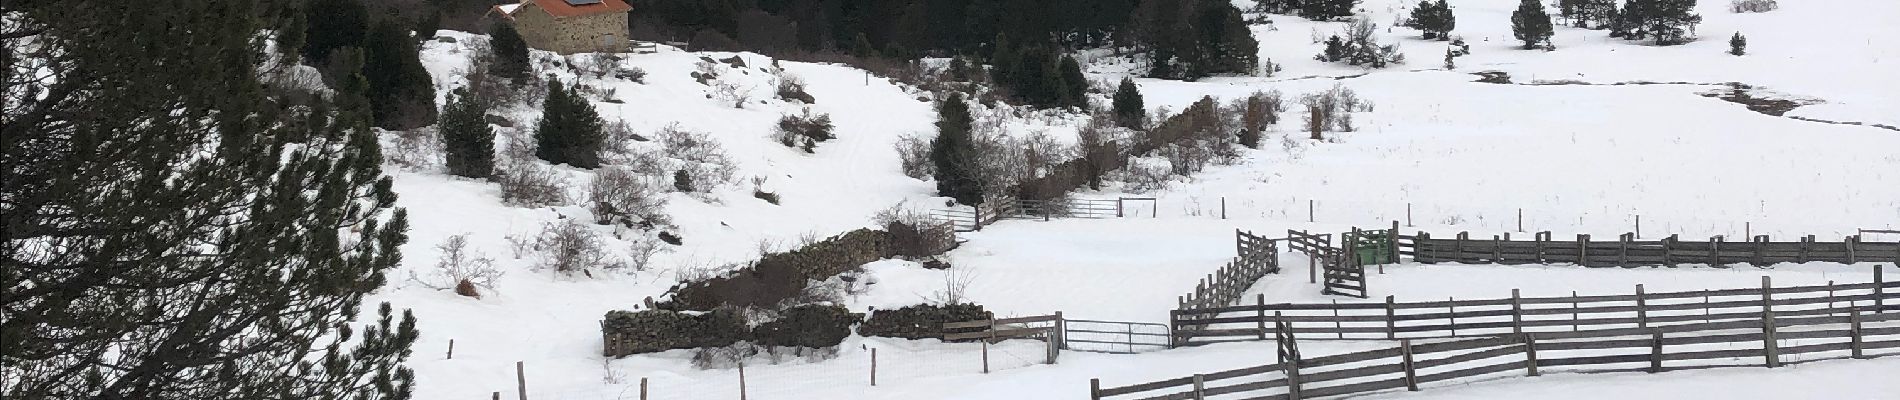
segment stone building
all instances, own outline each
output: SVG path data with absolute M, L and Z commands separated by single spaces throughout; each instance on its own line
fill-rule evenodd
M 623 0 L 522 0 L 517 4 L 496 5 L 492 13 L 513 24 L 523 39 L 530 47 L 565 54 L 589 52 L 625 52 L 629 49 L 628 13 L 632 8 Z

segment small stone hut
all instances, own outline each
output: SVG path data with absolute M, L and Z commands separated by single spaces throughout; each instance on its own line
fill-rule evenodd
M 490 13 L 512 24 L 529 47 L 565 54 L 592 52 L 624 52 L 629 50 L 628 13 L 632 8 L 623 0 L 522 0 L 517 4 L 496 5 Z

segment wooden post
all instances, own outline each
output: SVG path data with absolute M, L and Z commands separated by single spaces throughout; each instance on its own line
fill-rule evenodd
M 1663 254 L 1663 259 L 1661 264 L 1667 266 L 1674 265 L 1673 260 L 1672 262 L 1673 249 L 1675 242 L 1675 235 L 1668 236 L 1662 240 Z
M 1465 242 L 1467 241 L 1469 236 L 1468 231 L 1462 231 L 1456 236 L 1456 240 L 1454 248 L 1454 261 L 1462 263 L 1467 263 L 1471 260 L 1466 256 L 1465 249 Z
M 1874 269 L 1874 287 L 1873 291 L 1874 297 L 1874 308 L 1876 313 L 1885 313 L 1886 311 L 1884 304 L 1884 278 L 1881 266 L 1875 264 Z M 1895 266 L 1900 266 L 1900 263 L 1896 263 Z
M 1835 281 L 1829 280 L 1827 283 L 1827 308 L 1829 311 L 1828 315 L 1835 315 Z
M 986 374 L 989 373 L 988 352 L 988 340 L 981 340 L 981 351 L 982 373 Z
M 517 361 L 516 366 L 518 389 L 518 400 L 527 400 L 528 398 L 527 390 L 525 384 L 525 373 L 523 361 Z
M 500 396 L 501 396 L 499 391 L 496 391 L 491 393 L 491 399 L 494 400 L 500 400 Z
M 1651 345 L 1651 362 L 1650 373 L 1658 373 L 1662 371 L 1662 363 L 1664 355 L 1663 346 L 1663 334 L 1661 330 L 1656 330 L 1653 334 Z
M 747 400 L 747 391 L 744 364 L 745 363 L 741 362 L 738 365 L 739 388 L 740 394 L 740 400 Z
M 1518 207 L 1517 214 L 1517 232 L 1524 232 L 1523 225 L 1523 209 Z
M 1635 215 L 1635 229 L 1634 234 L 1639 240 L 1641 237 L 1641 218 L 1640 214 Z
M 1385 301 L 1386 320 L 1388 331 L 1388 340 L 1396 338 L 1395 302 L 1394 296 L 1387 295 Z
M 1523 345 L 1527 359 L 1526 364 L 1527 376 L 1539 376 L 1538 365 L 1538 359 L 1535 347 L 1535 343 L 1534 334 L 1526 333 L 1523 336 L 1524 341 Z
M 445 359 L 453 359 L 454 343 L 454 339 L 449 339 L 447 353 Z
M 1287 396 L 1287 400 L 1299 400 L 1301 397 L 1300 392 L 1299 365 L 1300 360 L 1296 353 L 1295 357 L 1289 359 L 1283 362 L 1282 365 L 1289 392 Z
M 1720 244 L 1722 240 L 1720 235 L 1710 238 L 1710 244 L 1709 248 L 1710 254 L 1710 266 L 1713 267 L 1721 266 L 1720 255 Z
M 1205 398 L 1204 393 L 1204 376 L 1200 374 L 1195 374 L 1192 378 L 1192 399 L 1197 400 L 1202 400 Z
M 1456 308 L 1455 297 L 1448 297 L 1448 309 L 1449 313 L 1448 322 L 1448 326 L 1450 337 L 1457 337 L 1456 332 Z
M 1408 202 L 1406 206 L 1406 226 L 1409 227 L 1415 226 L 1413 225 L 1412 210 L 1412 204 Z
M 1862 323 L 1860 318 L 1858 309 L 1852 309 L 1850 306 L 1849 315 L 1850 328 L 1849 331 L 1850 340 L 1851 358 L 1858 359 L 1864 358 L 1864 347 L 1862 335 Z
M 877 382 L 877 348 L 871 348 L 870 356 L 871 356 L 870 382 L 870 386 L 876 386 Z
M 1220 207 L 1221 219 L 1227 219 L 1227 209 L 1224 195 L 1220 199 Z
M 1545 254 L 1545 241 L 1548 240 L 1548 231 L 1544 232 L 1540 232 L 1534 235 L 1535 247 L 1535 255 L 1537 263 L 1548 263 Z
M 1314 200 L 1309 199 L 1309 223 L 1315 222 L 1314 212 L 1315 204 Z
M 1809 255 L 1811 246 L 1814 241 L 1814 235 L 1808 235 L 1800 239 L 1800 251 L 1798 259 L 1798 262 L 1803 263 L 1809 262 Z
M 1512 306 L 1513 328 L 1513 334 L 1522 334 L 1522 313 L 1520 291 L 1518 288 L 1512 288 Z
M 1098 400 L 1101 398 L 1100 393 L 1100 385 L 1099 378 L 1090 378 L 1090 400 Z
M 1401 262 L 1402 256 L 1401 245 L 1399 235 L 1399 225 L 1398 221 L 1393 221 L 1391 229 L 1388 236 L 1390 243 L 1389 249 L 1390 253 L 1389 263 L 1396 264 Z M 1383 274 L 1383 264 L 1381 264 L 1379 273 Z
M 1577 291 L 1573 290 L 1571 295 L 1573 312 L 1572 314 L 1573 326 L 1573 331 L 1580 331 L 1579 306 L 1579 302 L 1576 300 L 1578 296 Z
M 1578 234 L 1578 254 L 1577 265 L 1582 266 L 1588 266 L 1588 247 L 1590 234 Z
M 1856 245 L 1858 241 L 1858 236 L 1849 236 L 1843 241 L 1846 248 L 1847 264 L 1853 264 L 1858 262 L 1858 259 L 1856 255 Z
M 1628 259 L 1628 251 L 1634 235 L 1632 234 L 1628 234 L 1620 235 L 1619 246 L 1618 266 L 1625 267 L 1629 267 L 1631 265 Z
M 1337 299 L 1332 299 L 1332 312 L 1335 319 L 1335 326 L 1338 339 L 1344 339 L 1343 323 L 1340 318 L 1340 312 Z
M 1779 366 L 1779 361 L 1776 334 L 1776 325 L 1772 307 L 1772 297 L 1771 280 L 1769 276 L 1762 276 L 1762 301 L 1763 315 L 1762 319 L 1764 336 L 1764 354 L 1766 367 L 1773 368 Z
M 1636 301 L 1639 327 L 1647 327 L 1647 312 L 1644 285 L 1642 284 L 1636 284 Z
M 1745 221 L 1745 231 L 1744 238 L 1752 238 L 1752 221 Z
M 1407 385 L 1408 391 L 1418 391 L 1414 355 L 1409 340 L 1401 340 L 1400 342 L 1402 357 L 1402 365 L 1405 375 L 1405 381 Z
M 1317 267 L 1320 249 L 1315 248 L 1311 248 L 1312 251 L 1307 253 L 1309 261 L 1309 283 L 1317 283 Z M 1309 248 L 1318 245 L 1317 243 L 1309 243 Z
M 640 382 L 639 393 L 639 400 L 648 400 L 648 377 L 642 377 Z
M 1256 314 L 1258 334 L 1258 340 L 1266 341 L 1266 323 L 1267 319 L 1265 315 L 1264 298 L 1264 294 L 1256 294 Z

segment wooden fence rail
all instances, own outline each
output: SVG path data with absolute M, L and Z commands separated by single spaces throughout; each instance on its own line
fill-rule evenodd
M 1515 289 L 1510 298 L 1470 299 L 1449 298 L 1444 301 L 1398 302 L 1389 295 L 1383 303 L 1266 304 L 1263 296 L 1256 297 L 1255 304 L 1179 309 L 1170 313 L 1177 347 L 1227 341 L 1262 340 L 1273 335 L 1273 321 L 1289 321 L 1292 333 L 1311 339 L 1409 339 L 1483 336 L 1532 332 L 1563 332 L 1631 328 L 1675 329 L 1676 325 L 1755 319 L 1767 311 L 1785 316 L 1843 315 L 1854 309 L 1871 312 L 1900 311 L 1900 281 L 1888 281 L 1877 266 L 1873 282 L 1786 287 L 1773 287 L 1765 277 L 1761 288 L 1668 292 L 1648 292 L 1639 284 L 1628 294 L 1543 297 L 1521 297 Z
M 1773 241 L 1767 236 L 1757 236 L 1746 241 L 1728 241 L 1720 235 L 1703 242 L 1679 240 L 1675 235 L 1658 241 L 1636 241 L 1633 234 L 1624 234 L 1613 240 L 1593 240 L 1590 235 L 1578 235 L 1575 240 L 1554 240 L 1548 232 L 1539 232 L 1530 240 L 1511 240 L 1507 237 L 1495 239 L 1470 239 L 1468 233 L 1461 233 L 1453 238 L 1434 238 L 1428 233 L 1421 232 L 1414 236 L 1400 236 L 1401 253 L 1412 256 L 1419 263 L 1455 262 L 1464 263 L 1530 264 L 1566 263 L 1595 267 L 1696 264 L 1719 265 L 1742 263 L 1765 265 L 1786 262 L 1830 262 L 1849 263 L 1872 262 L 1900 262 L 1900 242 L 1862 242 L 1859 236 L 1849 236 L 1838 242 L 1821 242 L 1810 236 L 1794 241 Z
M 1044 363 L 1054 365 L 1059 355 L 1059 351 L 1064 345 L 1063 314 L 1059 311 L 1050 315 L 1004 318 L 942 323 L 942 331 L 963 330 L 958 333 L 945 333 L 943 341 L 981 340 L 983 344 L 983 371 L 988 373 L 988 344 L 1009 339 L 1040 339 L 1045 341 L 1047 345 Z M 979 330 L 970 330 L 974 328 L 982 328 Z
M 1200 281 L 1191 292 L 1177 298 L 1179 308 L 1203 308 L 1223 306 L 1237 302 L 1246 290 L 1267 274 L 1279 272 L 1277 243 L 1272 239 L 1256 235 L 1246 231 L 1236 230 L 1237 257 Z M 1191 318 L 1173 318 L 1170 325 L 1170 332 L 1195 325 Z
M 1628 329 L 1546 333 L 1524 332 L 1465 339 L 1403 339 L 1391 348 L 1306 358 L 1295 357 L 1276 363 L 1115 387 L 1102 387 L 1099 379 L 1090 379 L 1090 399 L 1201 399 L 1218 395 L 1239 394 L 1249 399 L 1294 400 L 1403 389 L 1416 391 L 1430 383 L 1506 374 L 1536 376 L 1545 372 L 1622 371 L 1658 372 L 1717 367 L 1758 366 L 1775 367 L 1790 363 L 1846 358 L 1862 359 L 1900 354 L 1900 313 L 1876 314 L 1866 310 L 1848 310 L 1839 314 L 1784 317 L 1777 311 L 1757 312 L 1753 320 Z

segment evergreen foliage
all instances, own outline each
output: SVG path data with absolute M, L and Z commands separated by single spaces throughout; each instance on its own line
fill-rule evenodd
M 1451 31 L 1455 28 L 1455 18 L 1446 0 L 1439 0 L 1435 2 L 1428 0 L 1421 0 L 1417 7 L 1413 9 L 1409 19 L 1403 25 L 1421 30 L 1424 39 L 1449 40 Z
M 1396 44 L 1382 45 L 1374 41 L 1373 34 L 1377 29 L 1377 25 L 1364 18 L 1355 21 L 1347 27 L 1346 38 L 1335 35 L 1328 38 L 1321 53 L 1314 57 L 1317 61 L 1330 62 L 1343 62 L 1351 65 L 1372 68 L 1384 68 L 1393 64 L 1404 63 L 1404 54 L 1398 49 Z
M 411 37 L 411 31 L 398 25 L 393 21 L 387 19 L 376 24 L 365 37 L 363 74 L 367 81 L 374 125 L 389 130 L 406 130 L 428 125 L 436 119 L 435 93 L 431 77 L 421 64 L 416 43 Z
M 1745 37 L 1740 32 L 1736 32 L 1731 38 L 1729 42 L 1730 47 L 1729 54 L 1737 56 L 1741 56 L 1746 54 L 1746 49 L 1747 42 Z
M 1230 2 L 1218 0 L 1149 0 L 1142 3 L 1137 15 L 1138 27 L 1136 36 L 1141 45 L 1149 50 L 1150 66 L 1149 77 L 1169 79 L 1195 80 L 1215 74 L 1251 74 L 1258 66 L 1258 45 L 1238 10 Z
M 998 54 L 992 56 L 993 67 L 991 71 L 992 80 L 1008 90 L 1015 98 L 1027 104 L 1039 107 L 1086 107 L 1088 82 L 1079 65 L 1073 58 L 1064 56 L 1048 47 L 1040 45 L 1026 45 L 1019 48 L 1009 48 L 1007 42 L 998 42 Z
M 1297 3 L 1298 13 L 1301 17 L 1316 21 L 1329 21 L 1354 15 L 1353 8 L 1360 0 L 1283 0 L 1292 3 Z
M 581 94 L 556 79 L 550 79 L 547 84 L 547 95 L 542 108 L 543 115 L 537 123 L 535 134 L 537 157 L 554 164 L 566 164 L 579 168 L 591 169 L 600 167 L 600 153 L 605 140 L 604 123 L 590 102 Z
M 363 85 L 341 86 L 334 105 L 318 97 L 295 107 L 258 77 L 265 42 L 263 16 L 278 15 L 280 2 L 162 0 L 135 2 L 8 2 L 0 34 L 8 69 L 32 67 L 32 80 L 7 74 L 8 109 L 0 118 L 1 211 L 7 235 L 0 259 L 0 374 L 5 397 L 24 399 L 405 399 L 411 396 L 414 374 L 403 365 L 418 334 L 409 312 L 362 304 L 364 297 L 386 283 L 385 273 L 398 266 L 407 230 L 406 212 L 398 208 L 363 101 Z
M 1555 32 L 1549 16 L 1544 10 L 1539 0 L 1522 0 L 1517 10 L 1513 12 L 1511 20 L 1514 37 L 1523 43 L 1523 49 L 1533 49 L 1543 45 L 1550 48 L 1549 39 Z
M 527 84 L 532 76 L 532 67 L 527 46 L 512 24 L 504 22 L 494 24 L 490 31 L 490 47 L 492 62 L 489 68 L 490 73 L 508 80 L 511 85 L 518 87 Z
M 1125 77 L 1120 83 L 1112 101 L 1112 111 L 1118 125 L 1135 129 L 1142 129 L 1146 124 L 1146 115 L 1147 111 L 1145 107 L 1143 97 L 1136 83 L 1130 78 Z
M 930 159 L 933 164 L 936 183 L 939 195 L 952 198 L 962 204 L 977 205 L 983 202 L 982 183 L 979 178 L 972 127 L 973 120 L 962 93 L 953 93 L 938 105 L 937 137 L 931 142 Z
M 1696 4 L 1696 0 L 1629 0 L 1619 16 L 1619 22 L 1622 29 L 1617 36 L 1632 40 L 1653 39 L 1655 45 L 1671 45 L 1683 43 L 1691 39 L 1694 26 L 1701 22 L 1701 17 L 1693 12 Z
M 370 25 L 369 11 L 360 0 L 311 0 L 302 13 L 306 21 L 302 26 L 306 27 L 305 40 L 302 49 L 304 61 L 314 64 L 326 63 L 331 52 L 341 47 L 359 47 L 363 43 Z
M 487 106 L 484 102 L 461 90 L 448 95 L 447 101 L 439 115 L 438 128 L 445 153 L 445 163 L 449 174 L 474 178 L 487 178 L 493 175 L 495 160 L 495 132 L 486 121 Z

